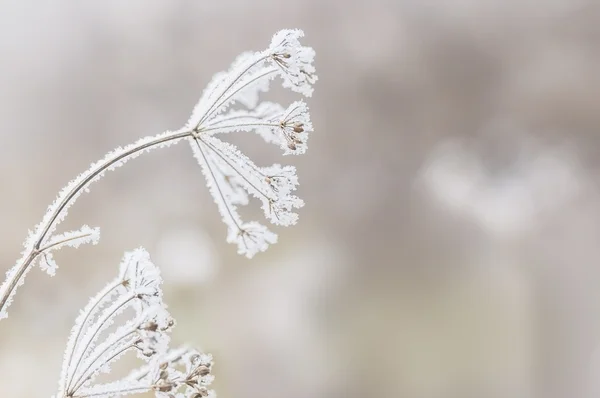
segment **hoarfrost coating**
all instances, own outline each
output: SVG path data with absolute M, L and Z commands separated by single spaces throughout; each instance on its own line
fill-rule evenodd
M 280 146 L 286 154 L 302 154 L 306 152 L 308 135 L 313 130 L 308 109 L 304 101 L 296 101 L 287 107 L 266 101 L 260 103 L 260 95 L 268 91 L 273 78 L 280 76 L 284 87 L 308 97 L 313 94 L 313 84 L 318 80 L 313 64 L 315 53 L 312 48 L 302 46 L 299 41 L 304 35 L 301 30 L 282 30 L 274 35 L 268 48 L 264 51 L 243 53 L 233 63 L 229 70 L 216 74 L 206 88 L 186 125 L 181 129 L 143 138 L 132 144 L 115 149 L 69 183 L 59 194 L 43 218 L 25 241 L 22 256 L 7 273 L 5 281 L 0 287 L 0 320 L 8 316 L 7 311 L 19 286 L 23 284 L 25 276 L 36 263 L 52 276 L 58 267 L 51 253 L 64 246 L 77 246 L 84 243 L 98 243 L 99 230 L 86 227 L 71 233 L 55 234 L 59 224 L 66 218 L 69 209 L 83 192 L 89 192 L 90 186 L 110 171 L 117 169 L 128 161 L 154 149 L 171 146 L 183 140 L 188 141 L 206 179 L 207 185 L 227 229 L 227 241 L 236 244 L 239 253 L 250 258 L 277 242 L 277 235 L 257 221 L 243 221 L 236 209 L 249 203 L 248 194 L 260 200 L 266 218 L 273 224 L 287 226 L 295 224 L 299 216 L 293 211 L 303 206 L 303 201 L 291 193 L 296 189 L 298 182 L 294 167 L 275 164 L 269 167 L 259 167 L 232 145 L 216 137 L 225 133 L 254 131 L 267 142 Z M 230 109 L 235 104 L 243 109 Z
M 88 302 L 87 306 L 82 310 L 73 327 L 66 348 L 56 397 L 113 397 L 154 391 L 157 397 L 171 397 L 173 393 L 183 397 L 200 397 L 215 396 L 207 387 L 213 382 L 211 356 L 190 348 L 170 350 L 168 333 L 175 325 L 162 298 L 160 270 L 151 262 L 148 252 L 141 248 L 125 254 L 117 277 Z M 146 364 L 122 379 L 103 383 L 94 383 L 97 376 L 111 371 L 110 366 L 129 351 L 134 351 Z M 109 328 L 118 321 L 119 314 L 126 314 L 130 308 L 134 314 L 108 334 Z

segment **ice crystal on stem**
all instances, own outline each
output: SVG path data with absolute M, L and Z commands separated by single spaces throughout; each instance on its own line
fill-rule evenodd
M 291 89 L 308 97 L 312 96 L 313 90 L 312 85 L 317 81 L 316 70 L 312 64 L 314 59 L 315 53 L 312 48 L 301 46 L 299 40 L 305 34 L 300 30 L 282 30 L 274 35 L 269 50 L 271 57 L 281 72 L 281 75 L 284 81 L 283 86 Z

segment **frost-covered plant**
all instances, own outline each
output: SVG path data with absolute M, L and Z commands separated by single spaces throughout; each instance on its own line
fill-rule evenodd
M 301 30 L 282 30 L 274 35 L 269 47 L 264 51 L 243 53 L 234 62 L 229 70 L 215 75 L 205 90 L 186 125 L 181 129 L 143 138 L 132 144 L 115 149 L 69 183 L 58 195 L 39 224 L 29 233 L 22 256 L 6 275 L 6 279 L 0 287 L 0 320 L 8 316 L 7 310 L 27 273 L 36 265 L 53 276 L 58 267 L 53 257 L 55 251 L 65 246 L 75 247 L 87 243 L 98 244 L 100 230 L 85 225 L 75 232 L 55 233 L 74 202 L 108 171 L 116 169 L 129 160 L 153 149 L 165 147 L 184 141 L 188 141 L 206 179 L 208 188 L 227 227 L 227 241 L 237 245 L 238 252 L 250 258 L 277 241 L 277 236 L 263 225 L 255 221 L 243 221 L 236 208 L 248 204 L 251 195 L 260 201 L 266 218 L 273 224 L 287 226 L 295 224 L 298 216 L 295 210 L 303 205 L 303 201 L 293 194 L 298 184 L 295 167 L 276 164 L 268 167 L 258 167 L 233 145 L 220 139 L 227 133 L 254 131 L 267 142 L 280 146 L 285 154 L 303 154 L 306 150 L 308 135 L 312 128 L 307 105 L 301 100 L 284 107 L 276 103 L 259 101 L 260 94 L 268 91 L 272 80 L 279 75 L 285 87 L 310 98 L 317 78 L 313 64 L 315 52 L 311 48 L 302 46 L 298 40 L 304 35 Z M 212 357 L 188 348 L 169 350 L 167 334 L 174 324 L 162 300 L 160 273 L 142 248 L 126 254 L 120 268 L 119 277 L 94 296 L 79 316 L 70 336 L 65 354 L 57 397 L 112 397 L 149 391 L 154 391 L 157 397 L 205 397 L 211 394 L 207 388 L 211 381 Z M 125 378 L 109 383 L 94 383 L 97 375 L 109 371 L 109 365 L 129 351 L 136 351 L 146 364 Z M 112 331 L 113 325 L 122 315 L 131 313 L 131 317 Z
M 204 397 L 213 393 L 207 389 L 213 377 L 210 373 L 212 357 L 189 348 L 170 351 L 168 332 L 175 325 L 162 299 L 160 271 L 150 260 L 149 254 L 142 248 L 126 254 L 120 266 L 119 276 L 91 299 L 79 316 L 71 332 L 64 358 L 57 397 L 108 397 L 153 391 L 159 396 L 169 397 L 184 389 L 184 397 Z M 97 375 L 110 372 L 110 365 L 129 351 L 135 351 L 147 364 L 127 377 L 109 383 L 93 384 Z M 128 310 L 132 312 L 130 318 L 111 332 L 107 332 L 119 316 Z M 184 371 L 177 368 L 179 363 L 186 365 Z

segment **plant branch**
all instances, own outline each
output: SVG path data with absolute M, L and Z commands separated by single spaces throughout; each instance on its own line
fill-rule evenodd
M 44 252 L 55 247 L 63 244 L 69 242 L 79 239 L 87 237 L 92 236 L 92 233 L 83 233 L 83 234 L 76 236 L 74 236 L 57 241 L 47 245 L 38 249 L 39 252 Z
M 11 298 L 22 281 L 22 279 L 32 266 L 37 257 L 43 252 L 41 245 L 57 221 L 85 188 L 105 172 L 114 168 L 120 163 L 145 151 L 192 136 L 192 131 L 182 131 L 158 135 L 149 140 L 143 140 L 122 150 L 115 156 L 106 158 L 88 171 L 74 187 L 63 196 L 50 215 L 44 219 L 43 224 L 36 229 L 40 231 L 33 244 L 29 246 L 26 252 L 16 266 L 8 272 L 6 280 L 0 287 L 0 319 L 6 316 L 6 309 Z

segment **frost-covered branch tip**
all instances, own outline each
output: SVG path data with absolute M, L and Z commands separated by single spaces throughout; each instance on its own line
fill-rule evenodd
M 313 63 L 315 52 L 299 43 L 304 33 L 299 30 L 282 30 L 274 35 L 268 48 L 264 51 L 243 53 L 235 60 L 229 70 L 216 74 L 204 91 L 187 124 L 181 129 L 144 138 L 132 144 L 112 151 L 67 185 L 60 193 L 43 218 L 25 242 L 22 256 L 8 272 L 5 282 L 0 286 L 0 319 L 7 317 L 7 310 L 18 287 L 22 284 L 27 273 L 35 263 L 52 275 L 57 267 L 51 253 L 62 246 L 75 246 L 80 243 L 97 241 L 98 231 L 89 234 L 82 229 L 80 235 L 55 234 L 57 228 L 81 194 L 89 191 L 91 185 L 106 174 L 145 152 L 155 149 L 169 146 L 184 140 L 188 141 L 206 179 L 209 190 L 227 227 L 227 241 L 236 244 L 240 254 L 251 257 L 277 241 L 277 236 L 265 226 L 255 221 L 242 221 L 237 208 L 249 203 L 248 195 L 260 200 L 266 218 L 273 224 L 287 226 L 295 224 L 298 218 L 295 210 L 303 206 L 303 201 L 293 194 L 298 184 L 295 167 L 276 164 L 268 167 L 259 167 L 232 145 L 220 139 L 228 133 L 253 131 L 266 141 L 281 147 L 285 154 L 303 154 L 307 148 L 308 135 L 312 128 L 307 105 L 301 99 L 286 107 L 270 102 L 259 102 L 260 95 L 268 91 L 273 78 L 280 77 L 284 87 L 308 97 L 313 94 L 313 85 L 317 80 Z
M 65 351 L 57 398 L 80 397 L 112 397 L 154 391 L 157 397 L 169 397 L 179 391 L 184 391 L 182 397 L 201 397 L 209 395 L 208 387 L 212 381 L 211 369 L 212 357 L 190 349 L 170 351 L 168 333 L 174 324 L 162 299 L 160 270 L 150 261 L 148 253 L 141 248 L 126 254 L 120 266 L 119 276 L 91 299 L 77 319 L 72 331 Z M 110 373 L 110 366 L 128 351 L 135 351 L 146 364 L 127 377 L 109 383 L 93 383 L 100 373 Z M 132 313 L 128 320 L 117 327 L 113 325 L 119 315 L 128 311 Z M 182 362 L 185 366 L 184 370 L 177 368 Z M 113 331 L 108 333 L 112 325 Z
M 296 224 L 298 216 L 293 210 L 303 206 L 303 201 L 292 193 L 299 184 L 294 167 L 275 164 L 269 167 L 259 167 L 232 145 L 221 140 L 218 136 L 223 133 L 254 131 L 267 142 L 276 144 L 284 150 L 284 154 L 301 154 L 305 152 L 308 134 L 312 129 L 308 108 L 303 101 L 296 101 L 286 108 L 274 103 L 258 101 L 259 93 L 268 91 L 270 82 L 275 76 L 281 76 L 284 86 L 306 96 L 311 96 L 313 91 L 312 85 L 317 79 L 313 65 L 314 51 L 310 48 L 301 46 L 299 40 L 304 34 L 298 30 L 285 30 L 275 34 L 268 49 L 255 53 L 244 53 L 236 60 L 228 71 L 217 74 L 204 93 L 186 126 L 195 132 L 190 141 L 192 148 L 206 178 L 211 193 L 222 217 L 228 228 L 228 241 L 237 244 L 239 253 L 251 257 L 276 242 L 277 236 L 256 221 L 243 222 L 236 208 L 248 204 L 248 194 L 259 200 L 266 217 L 273 224 L 285 226 Z M 245 108 L 232 110 L 226 113 L 227 108 L 236 103 Z

